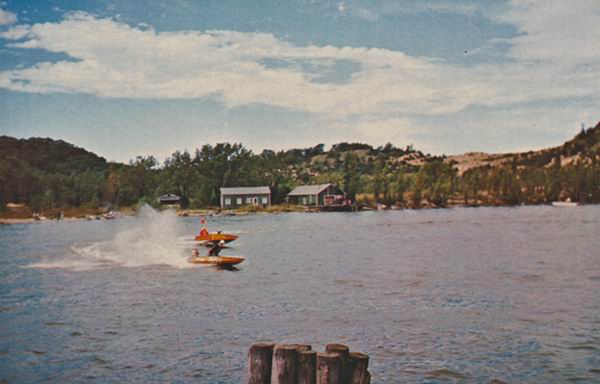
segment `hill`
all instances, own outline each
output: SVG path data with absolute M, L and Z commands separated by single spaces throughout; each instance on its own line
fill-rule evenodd
M 52 207 L 58 200 L 62 206 L 79 206 L 84 201 L 93 200 L 94 190 L 104 184 L 104 174 L 108 166 L 106 160 L 88 151 L 61 140 L 54 140 L 47 138 L 18 139 L 6 136 L 0 136 L 0 202 L 3 208 L 7 202 L 26 203 L 36 209 L 42 206 Z
M 219 187 L 270 186 L 274 204 L 283 202 L 287 193 L 297 185 L 335 183 L 344 189 L 350 199 L 361 204 L 374 205 L 378 203 L 408 208 L 465 205 L 493 205 L 540 204 L 569 198 L 584 203 L 600 203 L 600 123 L 595 127 L 584 130 L 563 145 L 538 151 L 510 154 L 469 153 L 457 156 L 430 156 L 410 146 L 398 148 L 391 144 L 375 147 L 360 143 L 338 143 L 326 151 L 322 143 L 313 147 L 278 151 L 266 150 L 257 155 L 240 144 L 221 143 L 214 145 L 205 144 L 192 153 L 177 151 L 161 165 L 152 157 L 139 157 L 127 164 L 112 163 L 86 150 L 60 140 L 34 138 L 21 140 L 5 136 L 0 137 L 0 209 L 5 209 L 8 202 L 25 204 L 33 210 L 74 207 L 94 208 L 111 205 L 124 207 L 146 202 L 154 204 L 160 194 L 174 193 L 182 196 L 184 207 L 201 208 L 220 205 Z
M 562 166 L 569 165 L 583 159 L 590 159 L 596 156 L 600 153 L 600 122 L 594 127 L 584 129 L 572 139 L 559 146 L 536 151 L 531 151 L 520 153 L 492 154 L 480 152 L 472 152 L 459 155 L 453 155 L 447 156 L 446 161 L 454 166 L 460 175 L 471 169 L 486 166 L 497 166 L 508 163 L 515 162 L 519 165 L 526 166 L 544 167 L 549 165 L 555 161 L 559 161 Z
M 557 161 L 563 166 L 570 165 L 580 161 L 590 161 L 595 158 L 600 154 L 600 122 L 594 128 L 583 129 L 572 139 L 559 146 L 538 151 L 532 151 L 525 153 L 516 154 L 516 161 L 519 165 L 532 166 L 548 166 Z
M 463 184 L 462 191 L 465 201 L 473 201 L 478 204 L 515 204 L 526 203 L 531 204 L 548 203 L 553 201 L 569 199 L 583 203 L 600 203 L 600 122 L 594 127 L 584 129 L 572 139 L 559 146 L 536 151 L 511 154 L 468 154 L 448 157 L 446 161 L 457 170 Z
M 107 163 L 105 159 L 94 154 L 84 149 L 63 141 L 43 138 L 18 139 L 6 136 L 0 136 L 0 157 L 6 159 L 11 157 L 19 160 L 40 171 L 49 172 L 53 173 L 58 172 L 68 174 L 75 172 L 82 172 L 87 169 L 102 170 L 106 169 Z

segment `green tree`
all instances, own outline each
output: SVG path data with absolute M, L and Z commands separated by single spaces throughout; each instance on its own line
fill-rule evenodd
M 343 187 L 346 194 L 347 198 L 354 202 L 356 198 L 356 194 L 360 191 L 360 176 L 358 167 L 359 163 L 358 157 L 352 152 L 348 152 L 344 158 L 343 175 Z

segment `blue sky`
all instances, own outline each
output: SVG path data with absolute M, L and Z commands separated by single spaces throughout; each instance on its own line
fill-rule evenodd
M 505 152 L 533 149 L 559 144 L 573 136 L 584 122 L 588 126 L 597 124 L 600 90 L 600 3 L 595 0 L 558 1 L 542 0 L 451 1 L 447 0 L 393 1 L 141 1 L 23 1 L 0 1 L 0 133 L 19 137 L 42 136 L 66 140 L 112 160 L 127 161 L 137 155 L 155 155 L 161 160 L 177 149 L 193 149 L 207 143 L 240 142 L 259 153 L 263 148 L 282 149 L 355 140 L 381 146 L 387 142 L 403 147 L 409 144 L 432 154 L 451 154 L 469 151 Z

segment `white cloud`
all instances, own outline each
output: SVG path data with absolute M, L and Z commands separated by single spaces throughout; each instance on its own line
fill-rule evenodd
M 600 24 L 597 2 L 582 0 L 567 7 L 561 2 L 539 3 L 515 0 L 504 13 L 494 16 L 497 21 L 514 24 L 522 34 L 506 41 L 511 47 L 509 53 L 512 60 L 504 63 L 475 65 L 467 68 L 424 57 L 412 57 L 400 52 L 385 49 L 323 46 L 296 46 L 267 33 L 246 33 L 231 31 L 195 31 L 157 32 L 147 25 L 132 27 L 114 19 L 99 19 L 84 13 L 69 14 L 62 22 L 15 26 L 0 34 L 13 48 L 30 49 L 35 48 L 69 55 L 70 61 L 40 63 L 28 68 L 16 68 L 0 72 L 0 87 L 16 91 L 48 93 L 52 92 L 85 93 L 108 98 L 215 99 L 230 107 L 259 104 L 312 113 L 339 130 L 343 127 L 366 139 L 409 141 L 420 128 L 418 116 L 451 115 L 472 106 L 496 107 L 548 100 L 576 98 L 600 101 L 600 29 L 593 27 Z M 357 69 L 343 82 L 314 81 L 316 75 L 298 64 L 308 62 L 319 68 L 330 68 L 339 60 L 357 63 Z M 431 10 L 473 14 L 472 6 L 452 6 L 446 2 L 426 2 L 423 6 Z M 349 5 L 340 2 L 337 10 L 355 15 Z M 287 65 L 267 65 L 268 60 L 291 64 Z
M 0 25 L 6 25 L 13 24 L 17 21 L 17 17 L 14 13 L 0 9 Z
M 513 0 L 505 10 L 493 16 L 495 20 L 516 26 L 519 32 L 518 37 L 502 40 L 510 45 L 508 55 L 515 61 L 500 65 L 481 65 L 475 68 L 480 78 L 485 76 L 489 88 L 494 90 L 494 96 L 481 103 L 485 105 L 512 104 L 531 101 L 577 98 L 597 101 L 600 97 L 600 27 L 600 3 L 595 0 L 565 1 L 522 0 Z
M 302 111 L 339 115 L 408 110 L 419 113 L 440 113 L 463 108 L 467 101 L 462 95 L 479 93 L 470 86 L 462 85 L 456 69 L 447 68 L 423 58 L 415 58 L 391 50 L 324 46 L 298 47 L 268 34 L 227 31 L 191 31 L 158 33 L 151 29 L 140 30 L 110 19 L 98 19 L 86 14 L 79 13 L 68 16 L 63 22 L 14 27 L 0 35 L 12 41 L 10 47 L 26 49 L 34 48 L 68 54 L 73 60 L 54 63 L 40 63 L 30 68 L 0 72 L 0 86 L 13 90 L 37 92 L 83 92 L 105 97 L 150 98 L 216 98 L 230 106 L 262 104 Z M 262 63 L 269 58 L 288 62 L 308 61 L 327 67 L 339 59 L 358 63 L 360 68 L 347 83 L 312 82 L 313 75 L 303 72 L 300 66 L 272 68 Z
M 557 1 L 535 0 L 513 0 L 510 7 L 503 13 L 496 16 L 497 20 L 515 25 L 523 35 L 511 39 L 512 48 L 510 52 L 511 56 L 520 61 L 549 62 L 554 64 L 567 65 L 591 64 L 597 66 L 600 60 L 600 4 L 597 0 Z

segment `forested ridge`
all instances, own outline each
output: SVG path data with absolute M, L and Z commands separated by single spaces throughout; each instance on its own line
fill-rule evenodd
M 248 186 L 270 186 L 274 203 L 282 203 L 286 194 L 297 185 L 332 182 L 344 189 L 352 200 L 362 204 L 380 203 L 405 207 L 442 207 L 450 205 L 492 205 L 539 204 L 568 199 L 585 203 L 600 203 L 600 124 L 593 128 L 583 129 L 576 137 L 560 146 L 544 150 L 498 156 L 493 154 L 474 165 L 459 164 L 451 157 L 437 157 L 422 153 L 411 146 L 399 148 L 389 143 L 379 147 L 358 143 L 339 143 L 326 150 L 323 144 L 308 148 L 279 151 L 265 150 L 258 155 L 238 143 L 205 144 L 192 152 L 177 151 L 160 164 L 155 157 L 138 157 L 127 164 L 110 162 L 86 150 L 60 140 L 45 138 L 18 139 L 6 136 L 0 136 L 0 209 L 5 209 L 8 202 L 25 204 L 34 211 L 71 207 L 99 208 L 104 207 L 129 207 L 145 202 L 155 205 L 158 196 L 168 193 L 181 194 L 184 207 L 201 208 L 219 205 L 219 187 Z

